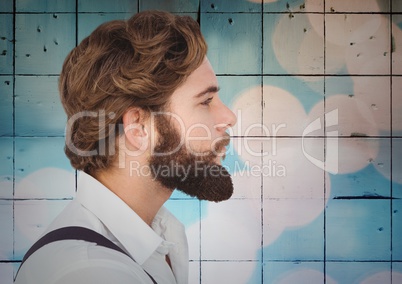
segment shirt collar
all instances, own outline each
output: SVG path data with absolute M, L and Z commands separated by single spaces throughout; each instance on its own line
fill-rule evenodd
M 143 264 L 161 244 L 164 240 L 150 227 L 122 200 L 110 190 L 93 177 L 83 172 L 79 172 L 77 188 L 78 188 L 76 199 L 79 202 L 96 216 L 118 240 L 139 265 Z

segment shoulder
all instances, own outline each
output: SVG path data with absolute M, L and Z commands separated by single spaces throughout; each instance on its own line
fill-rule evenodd
M 45 246 L 33 254 L 24 264 L 19 272 L 18 277 L 15 283 L 47 283 L 62 284 L 73 283 L 77 284 L 86 283 L 152 283 L 140 265 L 124 254 L 110 249 L 98 246 L 95 244 L 82 241 L 72 240 L 66 240 L 53 243 Z

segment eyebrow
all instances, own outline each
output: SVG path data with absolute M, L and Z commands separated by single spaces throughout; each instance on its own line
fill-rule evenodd
M 196 95 L 195 94 L 195 98 L 199 98 L 209 93 L 215 93 L 219 92 L 220 88 L 221 87 L 215 86 L 210 86 L 204 90 Z

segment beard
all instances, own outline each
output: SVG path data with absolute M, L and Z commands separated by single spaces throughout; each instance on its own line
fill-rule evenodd
M 164 115 L 160 115 L 155 118 L 155 125 L 159 134 L 159 138 L 154 149 L 154 153 L 149 160 L 149 164 L 153 178 L 165 187 L 171 190 L 177 189 L 190 196 L 203 200 L 218 202 L 229 199 L 233 193 L 233 185 L 231 177 L 226 168 L 216 163 L 217 153 L 222 152 L 223 148 L 229 144 L 230 140 L 229 135 L 225 136 L 215 144 L 212 150 L 195 154 L 191 153 L 184 145 L 177 145 L 181 142 L 181 137 L 179 132 Z

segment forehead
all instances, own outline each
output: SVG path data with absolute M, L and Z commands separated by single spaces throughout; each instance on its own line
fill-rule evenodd
M 189 99 L 194 97 L 198 94 L 202 92 L 211 87 L 217 87 L 218 85 L 217 79 L 214 71 L 208 59 L 206 57 L 203 62 L 196 70 L 191 73 L 183 84 L 178 88 L 174 92 L 172 96 L 172 102 L 178 99 Z

